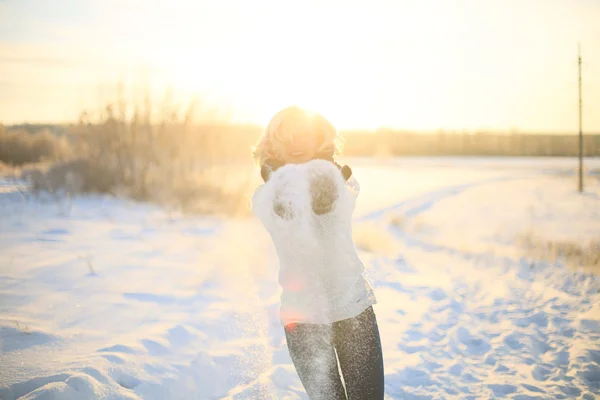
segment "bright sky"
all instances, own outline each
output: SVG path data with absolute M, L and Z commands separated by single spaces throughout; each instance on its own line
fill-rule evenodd
M 93 108 L 109 98 L 115 83 L 122 79 L 132 87 L 163 88 L 171 84 L 177 96 L 183 99 L 198 95 L 206 108 L 217 108 L 238 121 L 264 123 L 279 109 L 295 103 L 321 112 L 340 128 L 394 127 L 412 129 L 518 129 L 524 131 L 573 131 L 577 129 L 577 46 L 580 42 L 583 51 L 584 131 L 600 131 L 600 0 L 332 0 L 328 1 L 238 0 L 97 0 L 0 0 L 0 123 L 73 121 L 84 108 Z

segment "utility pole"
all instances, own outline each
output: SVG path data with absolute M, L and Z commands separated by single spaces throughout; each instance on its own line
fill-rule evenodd
M 582 59 L 581 54 L 580 45 L 578 45 L 578 84 L 579 106 L 578 112 L 579 128 L 579 176 L 578 189 L 580 193 L 583 192 L 583 144 L 582 121 L 582 86 L 581 71 Z

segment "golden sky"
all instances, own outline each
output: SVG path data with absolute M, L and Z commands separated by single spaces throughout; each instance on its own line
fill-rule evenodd
M 53 0 L 0 0 L 0 123 L 73 121 L 82 109 L 93 109 L 110 97 L 116 81 L 126 81 L 130 87 L 150 87 L 161 93 L 171 85 L 178 99 L 200 96 L 205 108 L 215 108 L 236 121 L 264 124 L 279 109 L 294 103 L 321 112 L 340 128 L 481 129 L 570 132 L 577 129 L 577 44 L 581 43 L 584 60 L 584 129 L 600 133 L 600 0 L 405 0 L 371 1 L 195 0 Z

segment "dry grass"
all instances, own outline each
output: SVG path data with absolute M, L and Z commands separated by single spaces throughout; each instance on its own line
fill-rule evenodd
M 27 335 L 30 335 L 32 332 L 29 326 L 20 323 L 20 322 L 16 320 L 14 321 L 13 321 L 17 330 Z
M 353 239 L 357 248 L 367 252 L 392 256 L 399 250 L 392 236 L 386 229 L 385 225 L 372 222 L 363 222 L 361 223 L 357 223 L 353 228 Z
M 529 232 L 519 237 L 518 244 L 524 249 L 531 258 L 554 262 L 560 261 L 573 268 L 579 268 L 591 271 L 595 273 L 600 273 L 600 239 L 585 242 L 561 241 L 555 241 L 542 239 Z
M 422 216 L 418 216 L 413 218 L 407 218 L 404 214 L 398 213 L 389 218 L 389 224 L 393 227 L 395 227 L 403 231 L 408 232 L 412 234 L 416 234 L 421 233 L 426 230 L 428 226 Z
M 14 174 L 15 168 L 13 165 L 10 165 L 1 161 L 0 162 L 0 176 L 9 176 Z
M 45 161 L 50 161 L 67 158 L 71 153 L 71 147 L 69 141 L 64 137 L 57 136 L 47 131 L 32 133 L 22 130 L 8 130 L 0 125 L 0 162 L 12 166 L 18 166 Z
M 192 105 L 184 109 L 165 103 L 158 112 L 154 112 L 148 101 L 141 105 L 128 106 L 125 101 L 119 100 L 95 114 L 83 113 L 79 122 L 71 133 L 73 137 L 72 148 L 77 157 L 57 162 L 48 168 L 31 168 L 23 172 L 22 177 L 29 181 L 34 192 L 49 192 L 59 195 L 65 193 L 73 195 L 88 193 L 104 193 L 131 198 L 135 200 L 152 202 L 185 212 L 233 215 L 242 215 L 249 212 L 248 198 L 253 182 L 247 175 L 256 173 L 252 168 L 248 149 L 248 165 L 235 168 L 232 175 L 231 168 L 226 168 L 229 162 L 225 156 L 226 152 L 214 143 L 214 136 L 197 129 L 191 130 Z M 232 180 L 238 183 L 232 185 Z

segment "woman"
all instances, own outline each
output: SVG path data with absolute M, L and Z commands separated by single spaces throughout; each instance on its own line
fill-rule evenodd
M 280 263 L 279 282 L 282 287 L 280 319 L 284 328 L 289 353 L 305 390 L 311 399 L 324 399 L 375 400 L 384 398 L 384 381 L 383 360 L 379 332 L 373 305 L 377 303 L 373 290 L 363 275 L 364 267 L 357 255 L 351 234 L 351 219 L 359 186 L 349 167 L 342 167 L 334 161 L 334 154 L 339 152 L 341 139 L 332 124 L 319 114 L 311 113 L 294 106 L 278 112 L 271 120 L 254 151 L 254 157 L 261 167 L 261 175 L 266 182 L 257 188 L 252 200 L 252 207 L 272 238 Z

